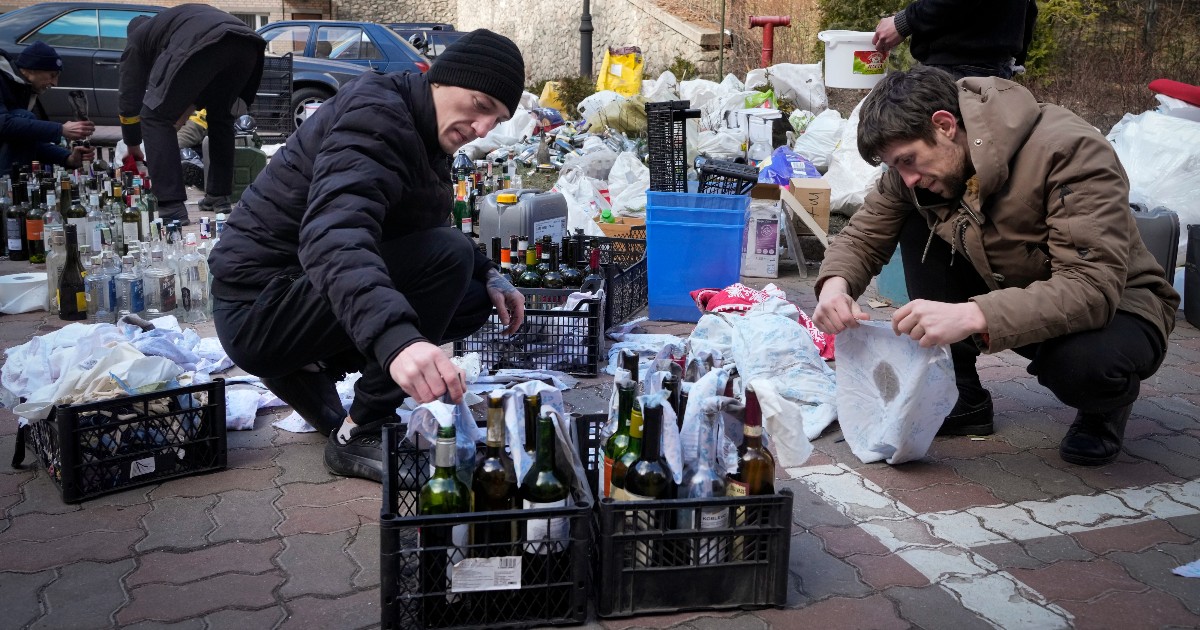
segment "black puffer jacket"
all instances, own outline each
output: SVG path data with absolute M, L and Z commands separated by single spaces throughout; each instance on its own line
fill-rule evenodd
M 161 105 L 176 75 L 191 58 L 203 55 L 205 49 L 227 38 L 243 38 L 265 49 L 265 41 L 242 21 L 226 12 L 204 4 L 183 4 L 161 12 L 136 28 L 128 40 L 121 59 L 118 108 L 121 118 L 136 119 L 144 106 L 153 110 Z M 239 96 L 248 105 L 252 103 L 261 80 L 264 60 L 260 54 L 255 70 Z M 122 124 L 123 139 L 128 145 L 139 144 L 142 140 L 140 126 L 136 124 Z
M 898 32 L 905 37 L 911 37 L 910 48 L 913 57 L 922 63 L 937 65 L 990 64 L 1007 62 L 1010 57 L 1022 65 L 1031 42 L 1037 11 L 1035 0 L 991 0 L 984 2 L 969 0 L 916 0 L 895 16 L 895 24 Z
M 72 152 L 56 143 L 62 138 L 63 124 L 48 121 L 40 99 L 33 99 L 32 88 L 7 57 L 0 55 L 0 145 L 4 145 L 6 150 L 0 152 L 6 159 L 27 163 L 27 158 L 65 166 Z M 0 165 L 0 173 L 7 173 L 12 165 L 5 163 Z M 31 113 L 33 117 L 16 113 L 23 110 Z
M 422 75 L 366 73 L 346 84 L 293 134 L 242 196 L 210 258 L 214 296 L 228 301 L 252 302 L 274 277 L 306 275 L 329 302 L 336 317 L 361 352 L 385 364 L 404 347 L 423 338 L 416 328 L 417 315 L 403 294 L 395 289 L 379 252 L 379 244 L 403 235 L 447 225 L 453 200 L 450 159 L 438 145 L 436 119 L 430 87 Z M 484 278 L 491 262 L 476 250 L 476 278 Z

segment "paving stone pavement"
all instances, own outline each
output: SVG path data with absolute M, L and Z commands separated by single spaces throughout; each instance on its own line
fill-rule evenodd
M 1162 371 L 1144 383 L 1119 462 L 1100 469 L 1081 469 L 1058 460 L 1057 443 L 1074 415 L 1025 372 L 1026 361 L 1010 351 L 980 358 L 980 374 L 996 397 L 997 433 L 984 439 L 937 438 L 923 460 L 902 465 L 863 464 L 852 455 L 835 425 L 814 441 L 814 455 L 802 466 L 779 472 L 778 485 L 795 493 L 786 606 L 764 610 L 704 611 L 605 620 L 590 614 L 587 629 L 757 630 L 771 628 L 1200 628 L 1200 580 L 1174 576 L 1170 570 L 1200 557 L 1200 332 L 1180 318 Z M 380 485 L 328 475 L 322 465 L 320 436 L 289 434 L 271 426 L 286 410 L 260 414 L 252 430 L 230 433 L 228 470 L 123 491 L 76 505 L 64 504 L 50 477 L 36 466 L 0 471 L 0 628 L 366 628 L 380 625 Z M 57 319 L 38 312 L 0 318 L 0 347 L 12 348 L 62 325 Z M 609 396 L 605 379 L 584 379 L 564 396 L 571 411 L 596 412 Z M 778 284 L 808 313 L 814 305 L 810 281 L 788 266 Z M 0 409 L 0 454 L 14 449 L 15 417 Z M 688 335 L 690 325 L 647 321 L 646 331 Z M 0 275 L 31 270 L 28 264 L 0 260 Z M 201 336 L 214 336 L 211 323 L 195 327 Z M 886 318 L 892 309 L 868 309 L 874 317 Z

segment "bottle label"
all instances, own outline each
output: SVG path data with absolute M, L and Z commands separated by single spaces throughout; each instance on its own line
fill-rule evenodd
M 641 409 L 635 406 L 631 411 L 629 432 L 631 437 L 636 438 L 640 438 L 643 436 L 644 420 L 643 414 Z
M 75 312 L 87 312 L 87 294 L 84 292 L 75 292 Z M 61 303 L 61 297 L 60 299 L 60 305 Z
M 129 302 L 128 307 L 132 313 L 140 313 L 145 310 L 144 302 L 143 281 L 139 278 L 129 283 Z
M 158 300 L 162 312 L 167 313 L 175 310 L 177 306 L 176 298 L 175 275 L 168 275 L 164 277 L 158 278 L 156 290 L 158 295 Z
M 10 252 L 18 252 L 23 250 L 23 241 L 19 238 L 9 238 L 7 241 L 7 247 Z M 10 234 L 14 233 L 10 227 Z
M 716 508 L 714 509 L 702 509 L 700 515 L 700 530 L 722 529 L 728 527 L 728 511 L 723 508 Z
M 192 306 L 191 291 L 187 287 L 183 287 L 180 291 L 183 310 L 188 311 L 192 310 Z
M 728 480 L 726 489 L 727 491 L 726 496 L 741 497 L 749 496 L 749 487 L 747 483 L 732 480 Z
M 40 219 L 26 219 L 26 226 L 27 240 L 31 242 L 44 240 L 44 221 Z
M 473 232 L 473 225 L 472 218 L 468 216 L 463 216 L 461 223 L 461 228 L 462 232 L 469 234 Z
M 647 501 L 654 500 L 654 497 L 641 495 L 629 492 L 623 488 L 617 487 L 613 487 L 611 490 L 611 498 L 618 501 Z
M 128 243 L 136 240 L 140 240 L 139 227 L 139 223 L 135 222 L 124 222 L 122 231 L 125 243 Z
M 744 425 L 743 435 L 750 437 L 760 437 L 763 433 L 763 429 L 761 425 L 748 425 Z
M 524 549 L 526 553 L 543 555 L 564 551 L 569 537 L 569 519 L 565 518 L 539 519 L 532 518 L 527 521 Z M 559 501 L 540 503 L 527 500 L 522 501 L 523 509 L 529 510 L 533 509 L 566 507 L 568 501 L 564 499 Z
M 606 456 L 603 462 L 603 477 L 602 492 L 604 497 L 612 497 L 611 492 L 612 488 L 611 484 L 612 472 L 614 463 L 613 459 Z
M 522 556 L 504 556 L 503 557 L 469 558 L 457 563 L 453 566 L 453 578 L 450 591 L 457 593 L 499 590 L 515 590 L 521 588 Z

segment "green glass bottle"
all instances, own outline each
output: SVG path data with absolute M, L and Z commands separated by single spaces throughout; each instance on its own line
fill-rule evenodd
M 59 306 L 59 319 L 67 321 L 82 321 L 87 319 L 88 313 L 87 293 L 84 278 L 84 271 L 80 256 L 79 248 L 77 240 L 77 231 L 74 225 L 66 225 L 65 229 L 66 247 L 66 256 L 57 286 L 57 299 Z
M 667 498 L 671 487 L 671 477 L 666 460 L 662 456 L 661 441 L 663 417 L 663 404 L 655 400 L 645 405 L 643 419 L 643 438 L 639 457 L 629 466 L 624 478 L 624 490 L 627 500 L 651 500 Z
M 618 405 L 617 418 L 617 429 L 608 439 L 605 443 L 603 451 L 604 468 L 603 473 L 603 496 L 612 497 L 614 469 L 617 463 L 629 448 L 632 437 L 632 411 L 634 407 L 636 388 L 632 383 L 621 382 L 617 386 Z
M 553 417 L 549 414 L 538 417 L 537 425 L 536 456 L 518 488 L 523 509 L 559 508 L 568 506 L 570 490 L 568 478 L 556 464 L 556 434 Z M 530 518 L 525 521 L 524 544 L 524 555 L 529 561 L 527 569 L 535 575 L 543 573 L 546 564 L 555 564 L 554 557 L 565 553 L 570 538 L 569 519 L 564 517 L 546 519 Z M 545 583 L 544 579 L 536 580 L 532 583 Z
M 26 249 L 30 263 L 39 264 L 44 264 L 46 260 L 46 253 L 44 229 L 44 220 L 46 208 L 45 203 L 42 197 L 40 188 L 34 188 L 31 192 L 30 205 L 25 217 L 26 229 Z
M 523 447 L 526 452 L 531 459 L 536 456 L 537 421 L 540 415 L 540 395 L 536 394 L 525 395 L 523 399 L 524 423 L 525 437 Z
M 541 284 L 541 276 L 536 268 L 538 252 L 530 248 L 526 253 L 527 257 L 526 262 L 526 267 L 519 277 L 520 284 L 515 285 L 522 288 L 538 288 Z M 540 251 L 540 244 L 537 245 Z
M 463 559 L 461 548 L 466 542 L 466 525 L 440 525 L 420 527 L 420 578 L 422 591 L 426 596 L 423 601 L 426 619 L 432 620 L 438 617 L 446 604 L 458 598 L 450 592 L 454 565 Z M 442 515 L 470 512 L 470 490 L 457 476 L 456 433 L 453 426 L 439 426 L 434 451 L 432 475 L 419 491 L 418 508 L 420 515 Z
M 472 480 L 473 512 L 483 512 L 514 509 L 516 505 L 517 481 L 513 463 L 504 450 L 505 425 L 503 404 L 505 392 L 498 390 L 489 394 L 488 399 L 486 447 L 483 458 L 476 465 Z M 512 555 L 512 545 L 516 538 L 516 520 L 481 522 L 472 526 L 471 539 L 472 555 L 480 557 Z
M 559 266 L 558 250 L 557 246 L 552 244 L 550 247 L 550 254 L 549 258 L 550 262 L 548 270 L 542 275 L 542 287 L 549 289 L 560 289 L 564 288 L 564 281 Z

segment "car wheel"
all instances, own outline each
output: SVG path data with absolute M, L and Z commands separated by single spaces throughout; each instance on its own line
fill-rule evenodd
M 332 97 L 332 93 L 325 89 L 314 87 L 306 87 L 294 91 L 292 97 L 292 111 L 297 129 L 302 124 L 306 117 L 305 105 L 310 104 L 320 104 Z

